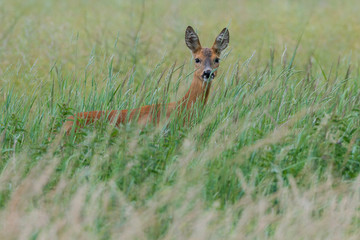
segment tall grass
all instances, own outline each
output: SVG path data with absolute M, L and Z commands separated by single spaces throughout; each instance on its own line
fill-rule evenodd
M 59 130 L 67 116 L 79 111 L 134 108 L 142 105 L 173 101 L 182 98 L 192 79 L 193 63 L 189 56 L 184 54 L 183 25 L 194 17 L 203 41 L 216 36 L 219 29 L 213 29 L 218 19 L 208 17 L 209 5 L 200 11 L 201 3 L 176 3 L 166 12 L 169 2 L 139 2 L 125 3 L 114 1 L 102 3 L 34 1 L 22 5 L 15 1 L 1 4 L 9 12 L 1 17 L 9 19 L 2 32 L 1 62 L 0 139 L 0 203 L 1 239 L 246 239 L 357 239 L 360 233 L 360 196 L 358 175 L 360 170 L 359 105 L 359 78 L 356 53 L 351 58 L 345 49 L 358 49 L 352 40 L 356 32 L 348 37 L 341 57 L 328 31 L 322 29 L 322 14 L 335 13 L 340 17 L 333 26 L 337 34 L 347 32 L 339 26 L 347 21 L 349 28 L 354 28 L 352 12 L 359 4 L 345 3 L 341 12 L 336 1 L 291 3 L 287 1 L 274 1 L 267 11 L 258 10 L 259 3 L 230 1 L 224 5 L 217 3 L 220 16 L 234 16 L 229 20 L 232 47 L 222 56 L 221 71 L 214 81 L 209 101 L 205 108 L 197 106 L 191 122 L 183 125 L 175 115 L 158 126 L 139 126 L 129 123 L 117 128 L 101 122 L 65 137 Z M 248 36 L 239 34 L 237 20 L 247 20 Z M 168 26 L 149 13 L 164 13 Z M 246 42 L 263 35 L 265 44 Z M 117 23 L 122 31 L 115 35 L 111 30 Z M 314 40 L 311 36 L 316 33 L 327 38 Z M 267 34 L 285 37 L 278 41 Z M 302 31 L 303 36 L 297 49 L 296 43 Z M 70 27 L 82 29 L 71 34 Z M 267 33 L 260 31 L 264 26 L 270 27 Z M 169 30 L 171 26 L 178 26 L 178 30 Z M 312 43 L 318 44 L 315 53 Z M 250 49 L 240 46 L 242 41 Z M 183 14 L 188 20 L 179 20 Z M 124 15 L 115 15 L 116 10 Z M 305 16 L 308 22 L 300 21 Z M 282 31 L 281 26 L 290 27 Z

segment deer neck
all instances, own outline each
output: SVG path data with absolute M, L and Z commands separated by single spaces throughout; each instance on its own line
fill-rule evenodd
M 192 82 L 190 88 L 183 98 L 177 104 L 188 109 L 198 101 L 202 101 L 202 102 L 204 106 L 207 102 L 211 86 L 211 81 L 207 83 L 202 80 L 194 75 L 193 81 Z

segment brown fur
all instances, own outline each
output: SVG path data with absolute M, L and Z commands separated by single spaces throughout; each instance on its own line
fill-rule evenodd
M 219 67 L 219 63 L 215 63 L 215 59 L 220 57 L 220 55 L 215 53 L 215 51 L 211 48 L 203 48 L 197 52 L 193 53 L 195 60 L 196 58 L 200 59 L 200 63 L 195 63 L 196 70 L 194 75 L 201 79 L 203 77 L 201 77 L 207 65 L 207 63 L 209 67 L 213 69 L 217 69 Z M 217 70 L 214 71 L 214 75 L 216 78 Z
M 213 69 L 214 77 L 216 76 L 217 70 L 220 64 L 214 60 L 220 57 L 221 52 L 227 45 L 224 48 L 218 40 L 219 38 L 224 39 L 224 32 L 227 33 L 227 44 L 229 40 L 228 30 L 224 29 L 216 39 L 212 48 L 202 48 L 198 37 L 194 30 L 189 26 L 186 30 L 185 39 L 186 44 L 193 52 L 194 59 L 198 58 L 200 62 L 195 64 L 196 70 L 190 88 L 183 98 L 177 102 L 173 102 L 165 105 L 147 105 L 137 109 L 130 110 L 130 113 L 126 110 L 98 111 L 82 112 L 68 118 L 63 127 L 66 133 L 69 134 L 76 120 L 76 128 L 80 128 L 104 118 L 109 122 L 118 126 L 123 123 L 137 118 L 137 122 L 140 124 L 144 124 L 151 122 L 158 124 L 164 109 L 166 109 L 165 115 L 167 119 L 177 109 L 178 111 L 189 110 L 197 100 L 202 99 L 204 106 L 207 102 L 211 86 L 211 81 L 206 83 L 204 81 L 202 75 L 205 69 L 209 68 Z

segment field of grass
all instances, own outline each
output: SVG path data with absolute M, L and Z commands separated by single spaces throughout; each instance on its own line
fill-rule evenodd
M 360 239 L 360 81 L 359 63 L 360 37 L 360 2 L 355 0 L 343 1 L 327 0 L 309 1 L 272 0 L 188 1 L 121 1 L 117 0 L 99 1 L 11 0 L 0 3 L 0 239 Z M 68 136 L 58 134 L 67 116 L 80 111 L 132 108 L 161 101 L 177 101 L 186 92 L 192 79 L 193 59 L 184 42 L 184 31 L 189 24 L 197 30 L 203 46 L 210 46 L 223 27 L 230 27 L 230 44 L 222 56 L 220 70 L 213 84 L 208 103 L 204 109 L 196 108 L 196 115 L 188 125 L 179 124 L 175 116 L 158 126 L 129 124 L 116 128 L 100 123 Z

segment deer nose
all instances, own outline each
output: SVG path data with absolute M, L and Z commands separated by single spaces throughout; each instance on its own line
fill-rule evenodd
M 210 70 L 205 70 L 203 73 L 203 78 L 210 78 L 210 75 L 212 71 Z

